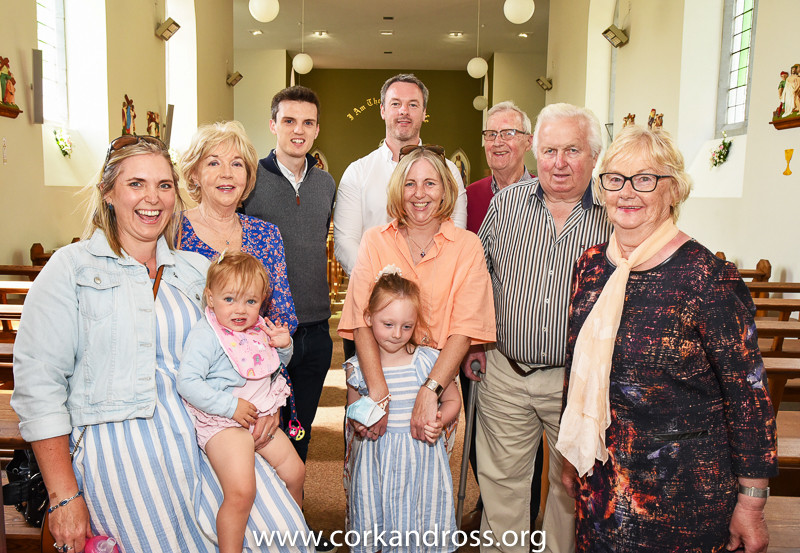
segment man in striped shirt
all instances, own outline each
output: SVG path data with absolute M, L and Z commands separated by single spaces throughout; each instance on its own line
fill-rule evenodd
M 544 108 L 537 118 L 532 147 L 538 163 L 538 178 L 507 186 L 494 197 L 479 232 L 492 281 L 497 325 L 497 348 L 486 351 L 486 373 L 478 389 L 476 445 L 480 488 L 484 504 L 482 530 L 491 530 L 499 543 L 505 531 L 520 533 L 530 529 L 530 488 L 536 451 L 544 430 L 550 447 L 549 488 L 542 529 L 545 533 L 545 552 L 568 553 L 574 551 L 574 501 L 567 494 L 560 481 L 562 458 L 556 450 L 562 397 L 570 288 L 575 262 L 588 247 L 607 240 L 611 230 L 602 207 L 591 186 L 592 172 L 602 148 L 599 122 L 591 111 L 566 104 L 553 104 Z M 531 543 L 517 540 L 517 545 L 480 546 L 482 552 L 498 550 L 508 553 L 528 553 Z

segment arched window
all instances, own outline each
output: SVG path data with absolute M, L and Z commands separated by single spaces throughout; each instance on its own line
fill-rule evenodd
M 757 6 L 757 0 L 725 0 L 723 24 L 719 88 L 717 106 L 717 137 L 721 136 L 723 131 L 730 135 L 744 134 L 747 130 L 750 85 L 751 79 L 752 47 L 754 40 Z

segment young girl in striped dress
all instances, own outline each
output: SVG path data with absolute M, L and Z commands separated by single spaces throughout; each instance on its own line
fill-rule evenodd
M 198 443 L 205 451 L 221 485 L 224 497 L 216 518 L 220 553 L 241 553 L 245 529 L 256 494 L 254 442 L 251 430 L 259 416 L 278 416 L 277 411 L 284 405 L 291 392 L 280 366 L 288 363 L 292 355 L 292 340 L 286 325 L 278 326 L 259 316 L 259 310 L 269 293 L 269 277 L 261 261 L 244 252 L 223 253 L 209 268 L 204 296 L 206 305 L 205 316 L 194 325 L 187 338 L 176 387 L 194 416 Z M 265 446 L 257 451 L 276 471 L 297 503 L 302 507 L 302 491 L 305 473 L 303 464 L 285 433 L 276 427 Z
M 413 439 L 410 432 L 410 418 L 418 391 L 428 376 L 439 354 L 437 349 L 417 346 L 413 336 L 420 312 L 420 294 L 417 285 L 395 272 L 383 270 L 374 286 L 365 313 L 366 324 L 371 328 L 378 345 L 381 362 L 390 394 L 376 403 L 383 409 L 389 406 L 387 432 L 376 440 L 361 439 L 358 434 L 364 426 L 352 418 L 353 408 L 348 411 L 349 422 L 357 433 L 353 447 L 353 464 L 349 493 L 349 530 L 357 532 L 361 542 L 351 548 L 352 553 L 374 553 L 378 551 L 424 551 L 451 552 L 456 548 L 449 538 L 456 530 L 451 472 L 442 434 L 443 428 L 458 418 L 461 402 L 455 383 L 451 383 L 442 393 L 436 421 L 425 426 L 426 442 Z M 348 388 L 348 407 L 369 393 L 355 355 L 345 363 Z M 423 542 L 422 536 L 425 531 L 436 533 L 436 539 L 430 537 Z

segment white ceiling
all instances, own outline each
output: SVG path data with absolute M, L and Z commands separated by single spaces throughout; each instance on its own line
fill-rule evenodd
M 387 0 L 305 0 L 305 52 L 312 56 L 315 68 L 450 70 L 466 69 L 467 62 L 476 55 L 478 23 L 478 0 L 406 0 L 402 2 Z M 488 60 L 494 52 L 539 54 L 546 53 L 549 4 L 550 0 L 536 0 L 534 16 L 522 25 L 511 24 L 503 15 L 503 0 L 482 0 L 480 4 L 480 55 Z M 234 0 L 234 49 L 286 49 L 292 57 L 301 51 L 301 0 L 280 0 L 280 11 L 276 19 L 268 23 L 259 23 L 249 13 L 248 0 Z M 311 34 L 318 30 L 328 31 L 327 37 L 316 37 Z M 452 38 L 447 34 L 454 31 L 464 32 L 460 38 Z M 264 31 L 261 36 L 252 36 L 248 31 L 254 29 Z M 381 30 L 394 30 L 393 36 L 380 36 Z M 519 38 L 521 32 L 528 32 L 528 38 Z

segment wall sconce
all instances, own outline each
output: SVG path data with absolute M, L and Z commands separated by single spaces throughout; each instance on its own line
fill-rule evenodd
M 169 18 L 165 21 L 156 29 L 155 34 L 164 41 L 168 41 L 177 31 L 181 26 L 171 18 Z
M 602 33 L 603 37 L 609 41 L 613 47 L 617 48 L 624 45 L 628 42 L 629 38 L 623 31 L 614 25 L 611 25 Z
M 545 91 L 551 90 L 553 87 L 552 80 L 544 76 L 541 76 L 536 79 L 537 84 Z
M 244 76 L 238 71 L 228 76 L 226 80 L 227 85 L 231 86 L 232 87 L 236 85 L 243 77 Z

